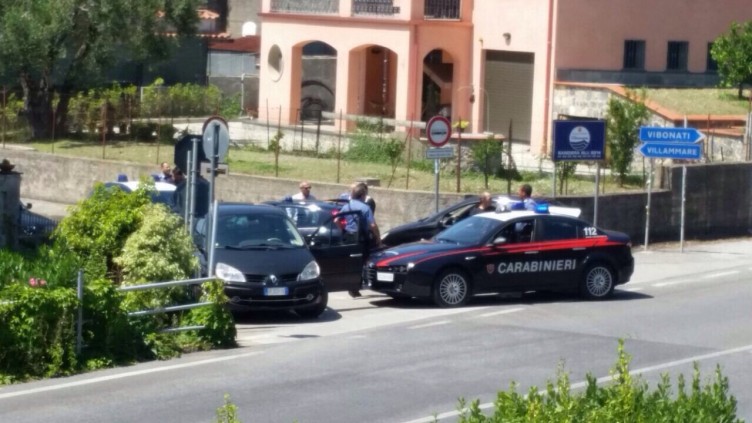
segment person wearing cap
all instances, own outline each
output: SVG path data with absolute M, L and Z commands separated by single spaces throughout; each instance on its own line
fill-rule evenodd
M 306 181 L 302 181 L 299 185 L 300 192 L 292 196 L 292 201 L 316 201 L 316 197 L 311 194 L 311 186 L 310 182 Z

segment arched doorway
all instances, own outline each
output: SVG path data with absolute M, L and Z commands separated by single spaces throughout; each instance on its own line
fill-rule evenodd
M 452 101 L 454 70 L 454 65 L 451 57 L 446 51 L 439 49 L 434 49 L 425 56 L 423 60 L 423 68 L 421 108 L 421 120 L 426 121 L 432 117 L 439 114 L 451 119 L 452 115 Z
M 303 45 L 301 51 L 302 66 L 300 88 L 300 102 L 298 114 L 298 119 L 304 121 L 317 120 L 321 119 L 321 112 L 334 112 L 336 93 L 337 61 L 337 51 L 329 44 L 314 40 Z
M 380 46 L 372 46 L 367 50 L 366 65 L 366 73 L 365 77 L 366 83 L 365 103 L 366 107 L 365 114 L 371 116 L 379 116 L 393 118 L 395 109 L 395 96 L 396 54 L 387 48 Z

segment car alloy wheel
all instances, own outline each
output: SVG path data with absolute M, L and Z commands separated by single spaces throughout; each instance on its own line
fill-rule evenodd
M 436 304 L 442 307 L 457 307 L 463 305 L 467 302 L 469 295 L 469 285 L 467 276 L 460 271 L 455 270 L 446 271 L 438 278 L 434 293 L 434 297 Z
M 586 270 L 583 282 L 583 292 L 587 298 L 598 299 L 604 298 L 610 295 L 614 288 L 614 275 L 612 270 L 606 266 L 601 264 L 597 264 L 590 267 Z

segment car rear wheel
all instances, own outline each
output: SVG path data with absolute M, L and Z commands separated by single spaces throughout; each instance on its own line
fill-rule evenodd
M 441 273 L 436 280 L 433 293 L 434 301 L 439 307 L 458 307 L 467 303 L 470 295 L 470 285 L 468 276 L 459 269 L 450 269 Z
M 312 319 L 316 318 L 322 314 L 326 309 L 328 301 L 328 294 L 326 290 L 323 290 L 319 301 L 316 305 L 308 308 L 304 308 L 295 310 L 296 314 L 303 318 L 308 318 Z
M 608 266 L 602 263 L 595 263 L 587 268 L 582 279 L 580 291 L 582 296 L 588 299 L 602 299 L 606 298 L 612 294 L 615 286 L 615 276 L 613 270 Z

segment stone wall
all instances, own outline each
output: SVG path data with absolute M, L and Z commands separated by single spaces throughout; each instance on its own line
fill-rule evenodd
M 752 227 L 752 162 L 687 165 L 685 239 L 748 235 Z M 87 196 L 96 181 L 111 181 L 120 173 L 125 173 L 131 180 L 156 171 L 156 167 L 122 162 L 78 158 L 28 151 L 5 149 L 3 153 L 23 175 L 21 197 L 65 203 L 74 203 Z M 435 198 L 433 192 L 375 188 L 370 190 L 377 203 L 376 219 L 383 230 L 429 215 L 434 211 Z M 644 240 L 647 193 L 603 194 L 599 196 L 598 226 L 618 230 L 628 233 L 637 245 Z M 667 189 L 654 191 L 651 198 L 650 242 L 679 240 L 681 221 L 681 166 L 673 166 L 667 170 Z M 297 192 L 298 181 L 243 175 L 230 175 L 217 178 L 217 198 L 224 201 L 258 202 L 275 199 Z M 594 201 L 593 196 L 567 196 L 557 198 L 565 204 L 582 208 L 584 220 L 593 221 Z M 320 198 L 334 198 L 348 189 L 346 184 L 313 183 L 313 194 Z M 439 208 L 451 204 L 462 198 L 462 194 L 442 193 L 439 198 Z

